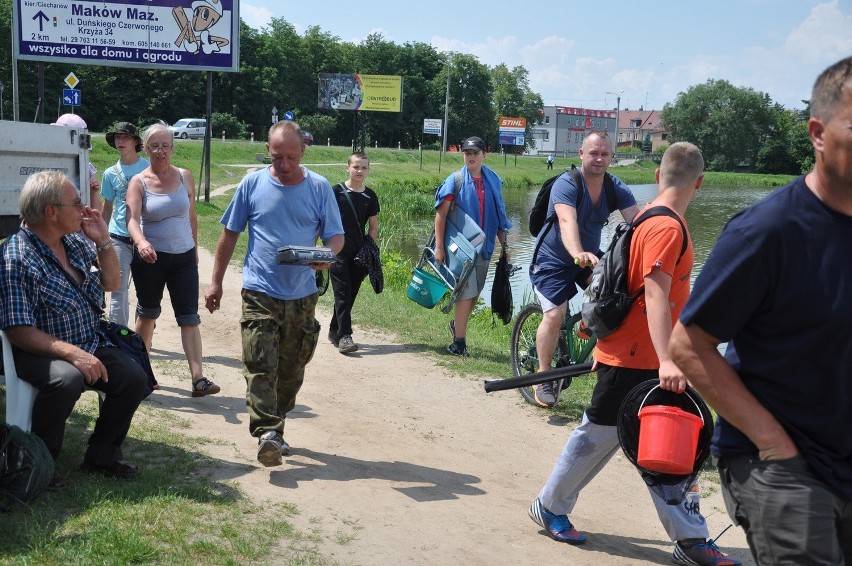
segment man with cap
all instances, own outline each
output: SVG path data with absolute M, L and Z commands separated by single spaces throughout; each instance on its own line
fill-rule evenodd
M 120 273 L 120 286 L 111 293 L 109 317 L 111 321 L 124 325 L 128 325 L 129 313 L 128 292 L 131 262 L 133 255 L 133 245 L 127 229 L 125 199 L 130 180 L 135 175 L 150 166 L 148 160 L 139 156 L 142 146 L 142 141 L 135 126 L 128 122 L 118 122 L 105 136 L 108 144 L 119 151 L 120 157 L 116 164 L 106 170 L 103 175 L 101 194 L 104 199 L 103 216 L 109 223 L 109 233 L 119 259 Z
M 484 286 L 489 262 L 495 249 L 495 237 L 500 243 L 504 251 L 508 250 L 507 235 L 511 225 L 508 219 L 502 195 L 502 180 L 495 172 L 483 164 L 486 154 L 486 145 L 481 138 L 474 136 L 464 140 L 461 147 L 464 159 L 464 165 L 459 172 L 455 172 L 448 177 L 437 191 L 435 205 L 435 261 L 445 263 L 444 239 L 447 216 L 453 202 L 478 224 L 485 234 L 485 242 L 474 264 L 474 269 L 464 289 L 459 293 L 450 327 L 453 341 L 448 347 L 449 353 L 460 356 L 467 356 L 466 337 L 467 322 Z M 461 182 L 457 191 L 457 175 Z

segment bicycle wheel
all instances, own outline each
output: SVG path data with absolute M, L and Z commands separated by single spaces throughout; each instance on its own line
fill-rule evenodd
M 525 306 L 518 315 L 512 330 L 510 356 L 514 376 L 519 376 L 537 372 L 539 364 L 539 360 L 535 342 L 537 329 L 542 319 L 542 310 L 539 304 L 533 303 Z M 564 333 L 561 331 L 550 366 L 558 365 L 561 360 L 566 358 L 568 354 Z M 531 386 L 517 388 L 526 401 L 534 406 L 538 406 L 534 399 L 534 394 Z
M 324 295 L 328 288 L 330 279 L 327 270 L 317 270 L 315 274 L 319 297 L 320 296 Z

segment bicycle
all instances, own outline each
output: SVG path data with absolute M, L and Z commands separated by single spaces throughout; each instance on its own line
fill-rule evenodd
M 518 377 L 538 372 L 539 360 L 535 343 L 537 330 L 543 315 L 542 307 L 537 303 L 531 303 L 524 306 L 518 315 L 512 330 L 510 357 L 514 376 Z M 555 351 L 550 366 L 558 368 L 582 364 L 589 361 L 597 339 L 589 330 L 581 326 L 581 312 L 572 314 L 568 312 L 561 325 Z M 569 387 L 573 377 L 565 377 L 554 382 L 554 394 L 558 403 L 560 392 Z M 535 401 L 532 386 L 517 388 L 525 400 L 535 406 L 539 406 Z

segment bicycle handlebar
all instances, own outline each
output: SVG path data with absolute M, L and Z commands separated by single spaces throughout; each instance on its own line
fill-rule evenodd
M 590 372 L 592 368 L 592 363 L 584 363 L 575 365 L 567 366 L 507 379 L 497 380 L 488 380 L 484 381 L 484 388 L 486 393 L 494 392 L 540 384 L 545 382 L 579 376 Z

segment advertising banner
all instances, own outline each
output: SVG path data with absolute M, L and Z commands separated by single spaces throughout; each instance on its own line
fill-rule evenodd
M 498 140 L 501 145 L 516 145 L 521 146 L 525 145 L 525 141 L 526 119 L 521 117 L 500 117 L 498 129 Z
M 372 111 L 401 112 L 402 90 L 402 80 L 401 76 L 320 73 L 318 91 L 318 108 L 323 109 Z
M 97 65 L 218 71 L 239 71 L 239 25 L 238 0 L 128 0 L 113 2 L 108 1 L 52 0 L 13 0 L 13 39 L 15 56 L 20 59 L 52 62 L 59 61 Z
M 424 119 L 423 132 L 424 134 L 428 134 L 441 135 L 442 131 L 442 119 Z

